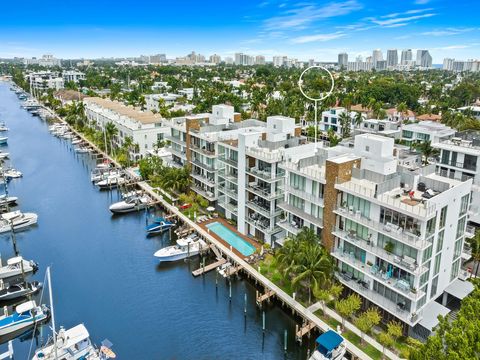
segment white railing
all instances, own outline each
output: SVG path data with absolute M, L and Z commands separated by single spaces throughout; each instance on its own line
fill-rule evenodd
M 293 187 L 285 184 L 285 188 L 286 192 L 294 195 L 310 202 L 322 207 L 324 206 L 324 199 L 322 198 L 306 192 L 302 190 L 296 189 Z
M 315 167 L 310 166 L 304 167 L 298 167 L 297 164 L 291 162 L 281 163 L 280 167 L 293 172 L 308 176 L 314 180 L 321 182 L 325 182 L 326 181 L 325 174 L 325 168 Z
M 246 150 L 246 154 L 255 158 L 257 158 L 263 160 L 267 162 L 278 162 L 282 160 L 282 153 L 281 153 L 277 151 L 269 151 L 261 148 L 257 148 L 247 147 Z

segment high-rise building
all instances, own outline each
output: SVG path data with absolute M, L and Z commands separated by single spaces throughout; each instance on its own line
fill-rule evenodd
M 374 68 L 376 68 L 377 64 L 376 66 L 377 61 L 379 61 L 383 60 L 383 54 L 381 50 L 379 49 L 374 49 L 372 55 L 372 60 Z
M 387 69 L 387 61 L 385 60 L 377 60 L 375 64 L 375 69 L 379 71 L 382 71 Z
M 234 58 L 234 63 L 237 65 L 241 65 L 243 53 L 235 53 Z
M 255 61 L 254 57 L 243 53 L 235 53 L 235 64 L 238 65 L 254 65 Z
M 309 68 L 310 67 L 315 65 L 315 60 L 313 59 L 309 59 L 308 64 Z
M 428 68 L 432 67 L 432 58 L 428 50 L 418 49 L 420 50 L 417 50 L 416 62 L 416 66 L 418 66 L 424 68 Z
M 209 59 L 210 63 L 217 64 L 219 64 L 221 61 L 221 57 L 219 55 L 215 54 L 214 54 L 209 57 Z
M 411 49 L 403 49 L 401 55 L 401 65 L 408 65 L 411 60 L 412 62 L 412 57 L 413 57 Z
M 398 63 L 398 53 L 397 49 L 390 49 L 388 50 L 387 51 L 387 67 L 395 67 Z
M 348 54 L 346 53 L 342 53 L 338 54 L 338 66 L 342 68 L 346 68 L 348 64 Z
M 151 55 L 149 58 L 149 63 L 153 64 L 157 64 L 161 63 L 166 62 L 166 55 L 164 54 L 158 54 L 154 55 Z
M 456 59 L 450 58 L 445 58 L 443 62 L 443 66 L 442 69 L 445 70 L 449 71 L 453 70 L 453 64 L 455 60 Z
M 264 65 L 265 63 L 265 57 L 262 55 L 257 55 L 255 58 L 255 64 L 258 65 Z
M 273 64 L 275 67 L 279 67 L 284 66 L 287 60 L 287 57 L 285 56 L 273 56 Z

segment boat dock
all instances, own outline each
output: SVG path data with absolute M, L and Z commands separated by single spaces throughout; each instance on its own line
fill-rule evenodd
M 311 322 L 307 322 L 309 323 L 304 324 L 300 329 L 298 325 L 296 325 L 295 338 L 295 340 L 301 343 L 303 338 L 305 335 L 309 335 L 312 330 L 316 328 L 316 327 L 315 323 Z
M 195 277 L 199 276 L 213 270 L 222 265 L 226 263 L 226 261 L 223 257 L 222 259 L 218 260 L 215 262 L 208 265 L 203 266 L 200 268 L 196 270 L 192 271 L 192 275 Z
M 258 289 L 256 292 L 256 302 L 257 306 L 261 307 L 264 301 L 269 301 L 269 299 L 275 295 L 275 292 L 272 290 L 267 291 L 265 294 L 260 295 Z
M 190 219 L 185 215 L 175 206 L 166 201 L 163 196 L 159 194 L 146 181 L 138 181 L 138 176 L 132 172 L 126 171 L 127 175 L 131 181 L 130 184 L 135 185 L 142 190 L 152 198 L 155 204 L 160 205 L 165 211 L 167 216 L 176 216 L 180 224 L 182 223 L 190 231 L 194 231 L 210 245 L 212 250 L 216 254 L 217 261 L 192 272 L 192 276 L 198 276 L 212 270 L 226 262 L 226 257 L 232 263 L 236 273 L 242 271 L 250 278 L 263 287 L 267 291 L 257 299 L 257 304 L 269 299 L 276 298 L 280 301 L 282 305 L 289 307 L 293 313 L 297 315 L 303 319 L 303 324 L 308 324 L 300 329 L 296 336 L 303 336 L 317 327 L 322 333 L 332 329 L 330 326 L 308 309 L 259 272 L 247 262 L 245 258 L 236 254 L 236 253 L 216 239 L 194 221 Z M 103 159 L 107 159 L 118 168 L 122 168 L 117 162 L 88 140 L 83 134 L 79 133 L 53 112 L 47 108 L 54 118 L 65 124 L 80 138 L 84 141 Z M 347 350 L 352 359 L 370 360 L 370 357 L 350 341 L 345 339 Z M 383 346 L 374 339 L 365 334 L 365 340 L 380 352 L 383 352 Z M 398 356 L 388 349 L 384 351 L 388 358 L 392 360 L 401 360 Z M 347 322 L 347 329 L 352 331 L 358 335 L 360 331 Z

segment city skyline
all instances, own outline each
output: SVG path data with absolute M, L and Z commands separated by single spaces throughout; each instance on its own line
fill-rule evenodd
M 355 0 L 314 3 L 305 3 L 286 1 L 265 1 L 255 4 L 248 3 L 222 4 L 217 3 L 199 4 L 188 2 L 181 7 L 173 4 L 142 3 L 142 7 L 127 10 L 120 1 L 115 8 L 88 0 L 74 11 L 66 3 L 36 5 L 27 3 L 21 17 L 3 18 L 0 35 L 0 57 L 38 57 L 45 53 L 52 53 L 61 58 L 131 57 L 146 54 L 166 53 L 169 58 L 183 56 L 193 50 L 206 56 L 217 54 L 223 57 L 233 57 L 237 51 L 250 55 L 264 55 L 268 60 L 275 56 L 284 55 L 304 61 L 313 58 L 318 61 L 336 61 L 338 53 L 347 52 L 353 58 L 359 55 L 366 57 L 371 55 L 372 49 L 381 49 L 385 55 L 390 48 L 396 48 L 400 53 L 402 49 L 428 49 L 432 55 L 434 64 L 441 64 L 445 57 L 464 59 L 478 59 L 480 55 L 480 38 L 474 15 L 480 6 L 474 3 L 454 3 L 450 1 L 420 0 L 394 4 Z M 14 13 L 14 4 L 4 4 L 5 13 Z

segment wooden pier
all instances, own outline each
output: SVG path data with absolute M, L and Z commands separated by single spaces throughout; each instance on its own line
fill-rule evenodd
M 215 269 L 220 266 L 227 262 L 226 261 L 226 260 L 222 258 L 223 259 L 217 260 L 217 261 L 213 263 L 200 268 L 196 270 L 192 271 L 192 275 L 195 277 L 199 276 L 210 271 Z
M 258 291 L 256 291 L 256 302 L 257 306 L 261 307 L 263 302 L 268 300 L 275 295 L 275 292 L 273 290 L 269 290 L 264 294 L 260 295 Z
M 316 324 L 312 322 L 306 322 L 300 329 L 298 325 L 296 325 L 295 338 L 295 340 L 301 343 L 302 341 L 302 339 L 305 335 L 309 335 L 312 330 L 316 328 Z
M 229 277 L 236 274 L 237 273 L 243 268 L 241 265 L 236 265 L 238 266 L 231 265 L 233 266 L 228 267 L 225 272 L 226 276 Z

